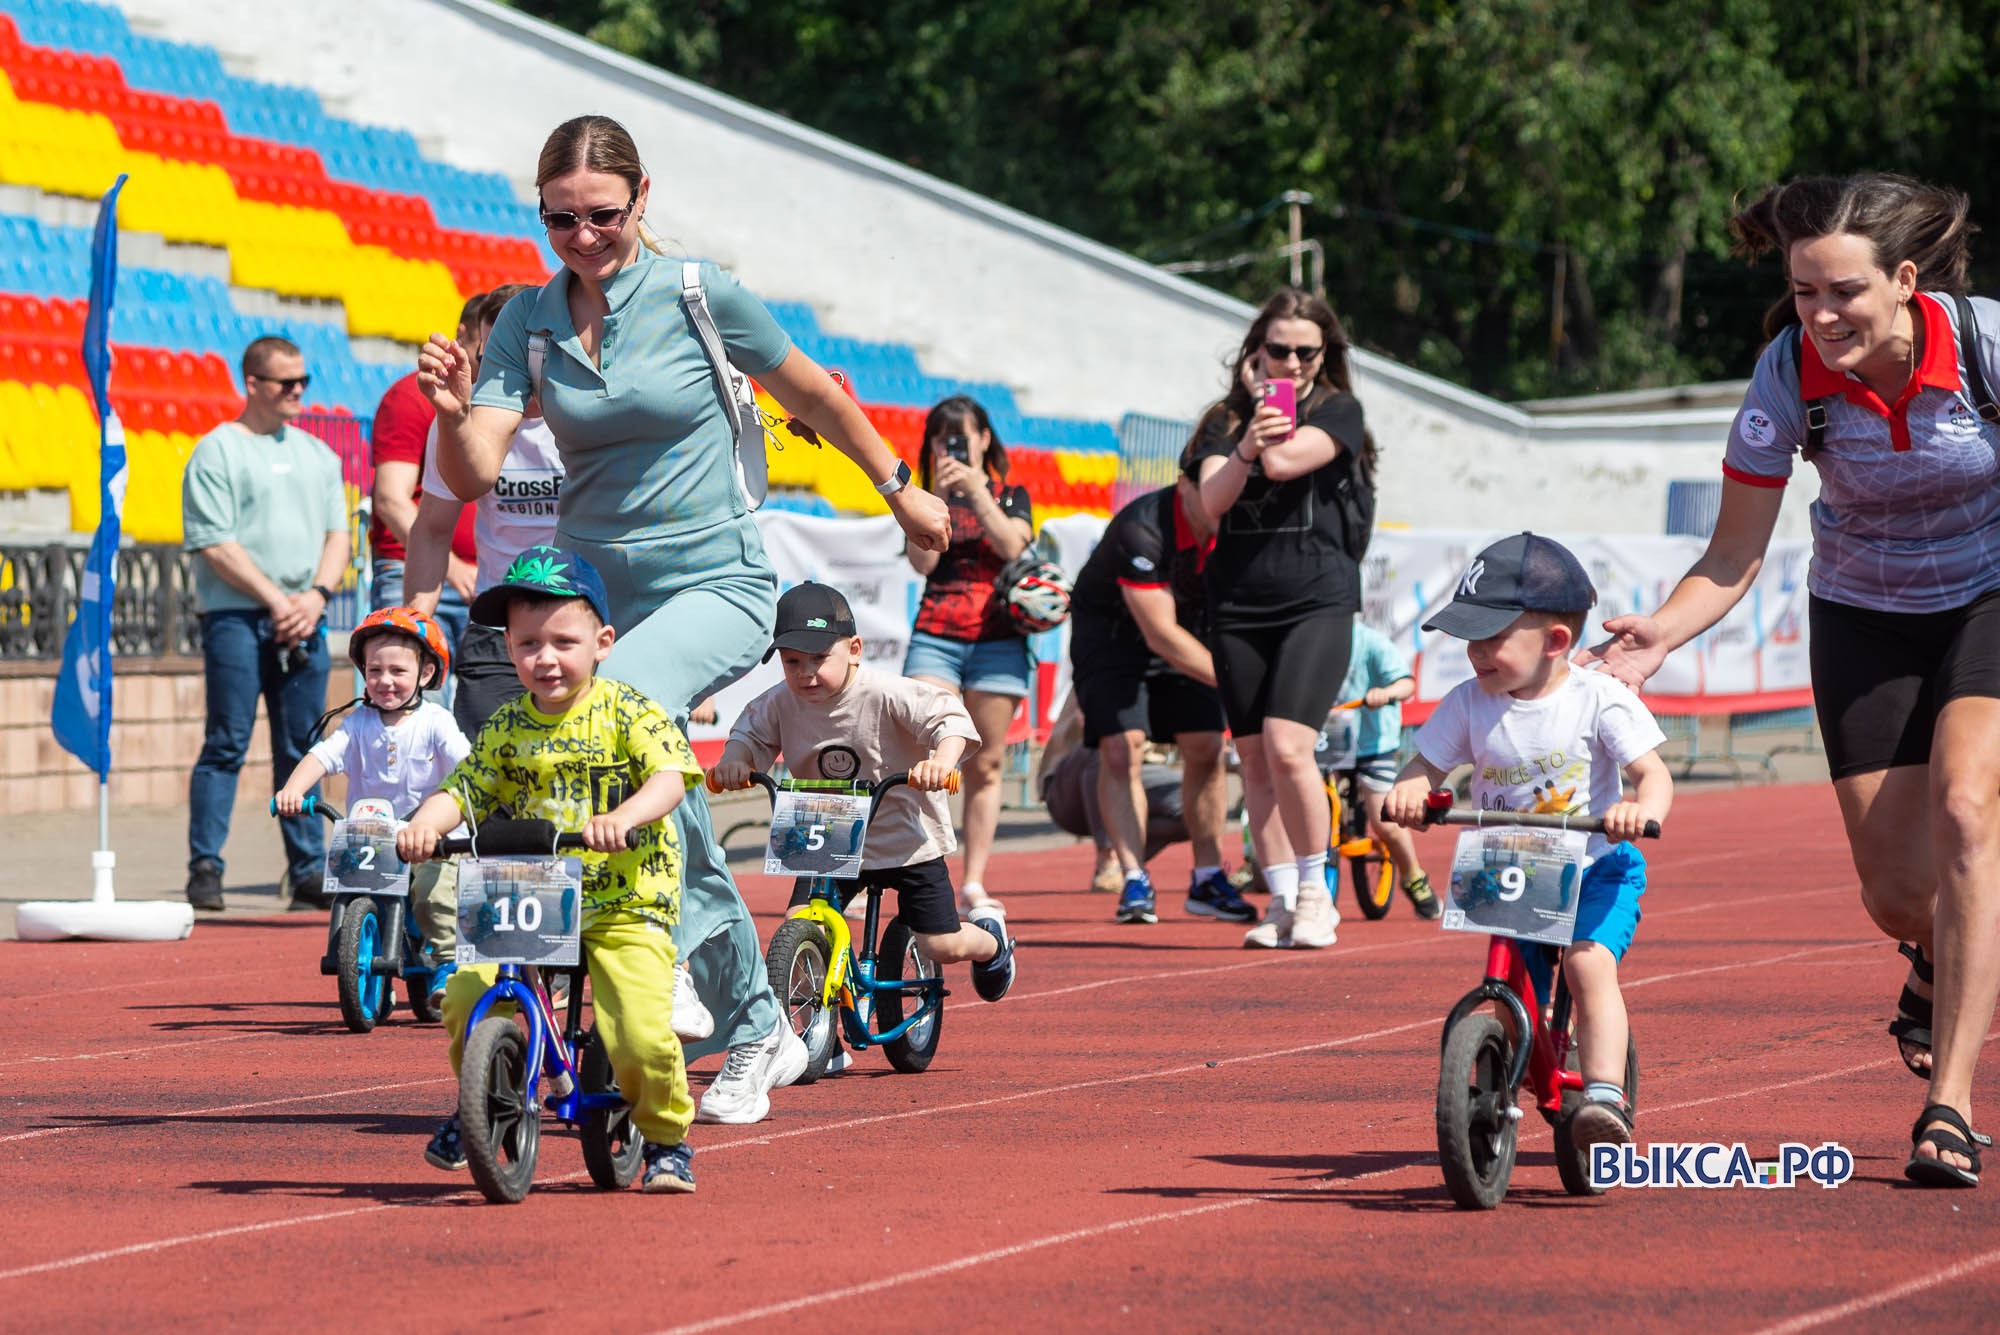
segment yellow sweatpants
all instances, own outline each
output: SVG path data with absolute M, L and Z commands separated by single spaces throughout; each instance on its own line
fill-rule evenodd
M 672 1029 L 675 951 L 670 931 L 635 915 L 615 912 L 597 915 L 580 933 L 590 983 L 595 1029 L 608 1054 L 619 1090 L 631 1107 L 635 1127 L 651 1144 L 674 1145 L 684 1141 L 694 1115 L 680 1040 Z M 455 973 L 448 982 L 441 1018 L 449 1037 L 449 1057 L 455 1074 L 460 1067 L 466 1018 L 498 973 L 495 966 L 465 967 Z M 496 1008 L 492 1014 L 512 1014 L 512 1006 Z

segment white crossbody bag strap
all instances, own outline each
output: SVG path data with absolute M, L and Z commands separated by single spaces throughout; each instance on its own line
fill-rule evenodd
M 766 498 L 768 465 L 762 423 L 749 396 L 748 387 L 728 361 L 726 350 L 709 308 L 701 278 L 699 261 L 685 260 L 682 267 L 682 299 L 710 363 L 735 444 L 735 470 L 740 491 L 749 510 L 757 510 Z

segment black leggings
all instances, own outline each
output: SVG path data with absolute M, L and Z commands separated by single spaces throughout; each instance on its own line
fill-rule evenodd
M 1810 655 L 1815 703 L 1832 778 L 1928 763 L 1938 714 L 1946 703 L 1961 697 L 2000 697 L 2000 591 L 1985 593 L 1964 607 L 1933 613 L 1878 612 L 1813 597 L 1810 602 Z
M 1324 725 L 1347 670 L 1352 641 L 1353 613 L 1329 610 L 1283 626 L 1221 629 L 1213 633 L 1212 648 L 1219 689 L 1230 730 L 1237 737 L 1261 735 L 1266 718 L 1286 719 L 1316 729 Z

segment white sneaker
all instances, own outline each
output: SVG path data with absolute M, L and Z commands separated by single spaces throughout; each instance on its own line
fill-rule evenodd
M 748 1124 L 763 1120 L 770 1112 L 769 1091 L 796 1081 L 808 1065 L 809 1053 L 804 1043 L 789 1025 L 781 1021 L 772 1035 L 763 1040 L 730 1047 L 723 1068 L 698 1105 L 695 1121 L 705 1123 Z
M 684 1040 L 699 1041 L 711 1037 L 714 1032 L 714 1019 L 697 994 L 689 966 L 682 962 L 675 967 L 675 985 L 672 1006 L 672 1027 L 677 1036 Z
M 1303 887 L 1299 889 L 1297 905 L 1293 919 L 1290 944 L 1293 948 L 1320 949 L 1332 946 L 1336 941 L 1339 916 L 1328 887 Z
M 823 1074 L 827 1076 L 834 1076 L 846 1071 L 852 1064 L 852 1055 L 846 1047 L 842 1046 L 835 1051 L 830 1058 Z
M 1262 921 L 1247 932 L 1244 941 L 1245 947 L 1274 949 L 1282 949 L 1291 947 L 1294 924 L 1294 913 L 1274 894 L 1269 901 Z

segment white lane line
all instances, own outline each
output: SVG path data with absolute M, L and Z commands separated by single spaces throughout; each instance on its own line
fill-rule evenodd
M 83 988 L 63 986 L 10 996 L 0 996 L 0 1005 L 20 1005 L 38 1002 L 67 1003 L 75 997 L 109 992 L 208 982 L 226 982 L 234 986 L 240 985 L 245 979 L 296 973 L 293 967 L 227 972 L 196 976 L 173 974 L 151 979 L 128 981 Z
M 327 1100 L 437 1084 L 457 1084 L 456 1078 L 436 1078 L 330 1091 L 250 1102 L 174 1112 L 115 1114 L 101 1114 L 91 1123 L 46 1128 L 0 1136 L 0 1144 L 84 1131 L 105 1129 L 107 1123 L 114 1126 L 192 1118 L 300 1103 Z
M 1786 962 L 1820 954 L 1875 947 L 1880 942 L 1866 941 L 1807 948 L 1749 961 L 1683 970 L 1621 982 L 1621 988 L 1628 989 L 1686 978 Z
M 1755 1335 L 1789 1335 L 1845 1319 L 1936 1287 L 1953 1282 L 2000 1261 L 2000 1248 L 1974 1256 L 1928 1275 L 1870 1294 L 1801 1314 L 1788 1320 L 1760 1329 Z
M 124 1246 L 26 1266 L 0 1272 L 0 1281 L 69 1269 L 97 1262 L 150 1253 L 195 1243 L 268 1231 L 300 1224 L 315 1223 L 377 1213 L 396 1208 L 394 1204 L 379 1204 L 305 1216 L 290 1217 Z
M 134 1048 L 96 1052 L 37 1056 L 0 1060 L 0 1067 L 73 1061 L 87 1061 L 129 1056 L 139 1056 L 191 1047 L 241 1041 L 253 1038 L 271 1038 L 272 1034 L 265 1032 L 245 1033 L 157 1044 Z

